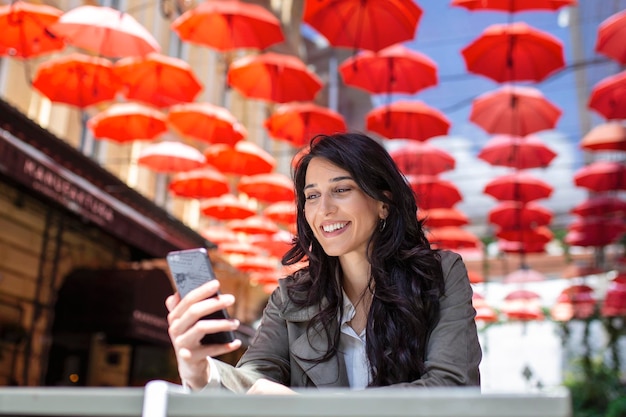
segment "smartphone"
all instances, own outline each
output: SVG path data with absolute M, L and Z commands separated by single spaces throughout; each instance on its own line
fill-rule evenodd
M 173 251 L 168 253 L 166 259 L 174 285 L 182 298 L 186 296 L 189 292 L 207 282 L 216 278 L 206 249 L 202 248 L 196 248 L 187 250 Z M 236 339 L 233 331 L 229 331 L 212 334 L 206 334 L 201 340 L 200 344 L 220 344 L 229 343 Z M 227 310 L 223 309 L 202 318 L 203 320 L 212 319 L 228 319 L 229 317 Z

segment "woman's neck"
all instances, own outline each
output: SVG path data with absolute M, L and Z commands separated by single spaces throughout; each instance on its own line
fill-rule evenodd
M 340 262 L 342 270 L 343 280 L 342 285 L 345 292 L 351 302 L 355 305 L 358 303 L 367 291 L 371 271 L 371 267 L 368 261 L 364 258 L 358 259 L 347 259 L 344 257 L 340 257 Z

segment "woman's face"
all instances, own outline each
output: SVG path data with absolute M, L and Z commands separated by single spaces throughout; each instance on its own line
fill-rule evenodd
M 379 224 L 380 219 L 386 217 L 386 210 L 382 202 L 376 200 L 367 195 L 357 184 L 348 172 L 325 159 L 316 157 L 311 160 L 308 166 L 305 179 L 305 186 L 303 191 L 305 198 L 304 210 L 306 219 L 320 245 L 329 256 L 356 256 L 365 257 L 367 244 L 375 229 Z

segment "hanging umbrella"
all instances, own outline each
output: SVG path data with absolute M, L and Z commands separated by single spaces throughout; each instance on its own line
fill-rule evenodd
M 189 136 L 195 139 L 211 144 L 226 144 L 232 146 L 247 137 L 247 131 L 245 128 L 228 109 L 208 103 L 200 102 L 202 103 L 185 103 L 172 106 L 169 111 L 168 116 L 168 121 L 176 131 L 185 136 Z
M 506 229 L 500 229 L 494 234 L 497 238 L 525 244 L 537 244 L 544 245 L 552 240 L 554 236 L 551 230 L 545 226 L 532 227 L 521 227 Z
M 533 269 L 526 267 L 521 268 L 507 274 L 503 279 L 503 283 L 507 284 L 516 283 L 522 284 L 532 282 L 540 282 L 546 279 L 545 275 Z
M 148 145 L 140 151 L 138 158 L 138 164 L 146 167 L 156 172 L 167 173 L 183 172 L 193 170 L 204 166 L 206 162 L 204 157 L 200 151 L 193 147 L 180 142 L 168 141 L 164 141 L 154 144 Z
M 626 231 L 626 224 L 622 218 L 592 217 L 585 217 L 576 219 L 568 225 L 568 232 L 565 239 L 568 242 L 576 243 L 576 246 L 604 246 L 613 243 L 623 235 Z
M 200 199 L 218 197 L 229 192 L 229 186 L 227 178 L 217 170 L 209 167 L 206 167 L 184 172 L 180 172 L 174 175 L 169 185 L 169 190 L 176 196 L 196 199 Z
M 280 231 L 279 227 L 271 220 L 261 215 L 254 215 L 244 219 L 232 220 L 227 223 L 227 227 L 235 232 L 244 233 L 251 235 L 272 235 Z
M 452 0 L 451 5 L 465 8 L 472 11 L 481 10 L 487 10 L 500 11 L 512 13 L 536 10 L 550 10 L 554 11 L 567 6 L 577 6 L 577 0 Z
M 322 82 L 316 74 L 310 70 L 302 60 L 295 56 L 268 52 L 263 54 L 246 56 L 238 59 L 231 64 L 228 70 L 227 83 L 244 96 L 248 98 L 263 100 L 276 103 L 284 103 L 294 101 L 312 101 L 323 86 Z
M 498 317 L 495 309 L 488 304 L 482 295 L 474 291 L 472 295 L 472 304 L 476 312 L 475 320 L 481 322 L 489 323 L 498 321 Z
M 278 201 L 280 202 L 273 203 L 264 208 L 262 214 L 266 217 L 275 222 L 286 226 L 290 226 L 296 222 L 296 208 L 295 201 Z
M 498 89 L 484 93 L 473 100 L 469 119 L 493 135 L 498 133 L 524 136 L 540 131 L 554 128 L 562 113 L 561 110 L 544 97 L 540 90 L 532 87 L 520 86 L 505 86 Z
M 253 256 L 248 256 L 238 257 L 231 260 L 231 264 L 240 271 L 248 273 L 253 272 L 270 272 L 275 271 L 280 267 L 279 262 L 275 259 L 262 256 Z
M 480 239 L 473 233 L 459 227 L 448 226 L 448 227 L 435 228 L 427 230 L 427 237 L 429 241 L 434 248 L 455 250 L 473 248 L 478 248 L 480 245 Z
M 56 22 L 63 13 L 61 10 L 44 4 L 33 4 L 19 0 L 0 6 L 0 25 L 3 29 L 0 38 L 0 56 L 5 56 L 23 59 L 27 59 L 62 50 L 65 46 L 65 41 L 51 33 L 47 27 Z
M 603 269 L 596 266 L 590 263 L 584 262 L 577 262 L 569 264 L 562 272 L 561 275 L 562 278 L 568 278 L 566 279 L 584 277 L 592 275 L 601 274 L 606 273 Z
M 345 60 L 338 68 L 345 84 L 359 88 L 369 93 L 378 94 L 402 93 L 413 94 L 429 87 L 437 85 L 438 81 L 437 72 L 437 64 L 424 54 L 410 49 L 400 44 L 396 44 L 383 49 L 376 53 L 369 51 L 363 51 Z
M 343 116 L 334 110 L 311 103 L 288 103 L 280 105 L 276 108 L 270 117 L 265 120 L 264 126 L 271 137 L 278 140 L 286 141 L 296 147 L 302 146 L 308 143 L 311 138 L 319 134 L 332 134 L 346 131 L 347 127 Z
M 264 49 L 270 46 L 284 41 L 284 36 L 279 19 L 263 6 L 236 0 L 229 1 L 205 1 L 185 12 L 171 23 L 171 27 L 180 37 L 184 41 L 222 51 L 227 51 L 240 48 Z
M 548 198 L 552 193 L 553 187 L 549 184 L 527 172 L 520 171 L 514 173 L 502 175 L 491 180 L 485 185 L 483 192 L 495 198 L 500 201 L 509 200 L 527 203 L 534 200 Z
M 504 253 L 519 254 L 523 255 L 537 253 L 535 254 L 545 253 L 545 249 L 546 243 L 538 242 L 526 242 L 512 241 L 501 239 L 496 239 L 497 245 L 499 251 Z
M 226 227 L 222 225 L 218 226 L 210 226 L 199 230 L 199 234 L 201 235 L 209 241 L 218 245 L 221 243 L 230 242 L 237 242 L 239 241 L 237 233 Z
M 418 219 L 423 220 L 424 222 L 424 226 L 428 228 L 438 228 L 451 226 L 456 227 L 463 226 L 470 223 L 469 218 L 461 211 L 455 208 L 434 208 L 427 210 L 418 210 Z
M 202 85 L 194 73 L 190 65 L 181 59 L 154 53 L 139 57 L 129 57 L 121 59 L 115 63 L 114 71 L 122 83 L 122 92 L 126 98 L 143 102 L 158 107 L 167 107 L 175 104 L 193 101 L 202 89 Z
M 266 203 L 273 203 L 281 201 L 294 201 L 295 195 L 293 181 L 286 175 L 279 173 L 270 173 L 268 174 L 261 174 L 241 177 L 237 186 L 238 191 L 246 194 L 250 197 Z
M 453 156 L 446 151 L 435 146 L 427 142 L 411 141 L 407 141 L 405 144 L 389 151 L 390 155 L 397 165 L 400 170 L 406 175 L 437 175 L 446 171 L 454 170 L 456 162 Z
M 457 186 L 453 183 L 435 176 L 428 176 L 424 175 L 418 176 L 408 175 L 407 179 L 411 188 L 415 192 L 419 208 L 429 210 L 435 208 L 449 208 L 453 206 L 457 203 L 462 200 L 462 196 Z
M 99 6 L 83 5 L 67 11 L 50 27 L 50 31 L 57 36 L 64 38 L 66 42 L 73 46 L 108 57 L 115 58 L 130 56 L 141 56 L 153 52 L 160 52 L 160 46 L 150 32 L 130 15 L 126 13 L 109 7 Z
M 270 173 L 276 167 L 276 161 L 274 157 L 255 143 L 243 140 L 237 142 L 233 148 L 230 145 L 220 144 L 211 145 L 204 150 L 204 154 L 208 163 L 222 172 L 226 174 L 243 175 L 253 175 Z
M 540 303 L 540 296 L 535 292 L 528 290 L 515 290 L 505 296 L 501 310 L 509 320 L 515 320 L 524 321 L 539 320 L 543 320 L 544 318 Z
M 556 303 L 552 308 L 550 312 L 553 320 L 565 322 L 574 319 L 586 319 L 592 316 L 595 311 L 596 301 L 593 295 L 594 289 L 586 285 L 580 284 L 571 286 L 564 288 L 557 298 Z
M 418 24 L 422 14 L 421 8 L 412 0 L 316 0 L 305 2 L 303 21 L 308 24 L 325 37 L 332 46 L 378 51 L 390 45 L 409 40 L 414 38 Z
M 539 82 L 543 80 L 565 66 L 563 46 L 560 40 L 549 33 L 541 31 L 522 22 L 517 22 L 508 24 L 494 24 L 485 29 L 482 34 L 461 50 L 467 70 L 472 73 L 482 75 L 500 83 L 515 81 L 530 81 Z
M 270 234 L 255 235 L 250 237 L 250 243 L 259 248 L 269 256 L 281 258 L 292 246 L 293 237 L 291 233 L 280 229 L 278 232 L 270 235 Z
M 626 45 L 624 41 L 626 38 L 626 9 L 612 15 L 601 23 L 598 28 L 595 46 L 595 51 L 615 60 L 622 65 L 626 65 Z
M 588 107 L 596 111 L 607 120 L 622 119 L 626 119 L 626 70 L 617 74 L 604 78 L 593 87 L 589 98 Z
M 83 109 L 92 105 L 113 100 L 120 86 L 119 81 L 114 74 L 111 62 L 106 59 L 76 53 L 48 60 L 38 65 L 32 84 L 35 89 L 54 102 L 67 104 Z
M 223 194 L 222 196 L 207 199 L 202 202 L 200 207 L 200 211 L 203 215 L 220 220 L 226 220 L 243 219 L 255 215 L 256 211 L 251 206 L 251 205 L 241 200 L 232 194 Z
M 626 126 L 619 122 L 608 122 L 596 126 L 587 133 L 582 139 L 580 143 L 580 147 L 581 149 L 593 152 L 598 151 L 626 151 Z
M 450 123 L 446 116 L 438 110 L 431 107 L 420 101 L 404 101 L 400 100 L 390 104 L 377 107 L 370 111 L 366 115 L 366 128 L 370 131 L 374 132 L 388 139 L 400 138 L 411 139 L 418 141 L 425 141 L 433 137 L 445 135 L 449 132 Z
M 95 138 L 106 139 L 121 143 L 131 142 L 137 140 L 151 140 L 163 133 L 167 132 L 166 116 L 157 110 L 141 104 L 128 102 L 129 103 L 116 103 L 88 120 L 87 125 L 92 132 Z
M 548 166 L 558 154 L 551 149 L 536 135 L 530 135 L 523 137 L 502 134 L 493 136 L 482 148 L 478 154 L 477 157 L 494 166 L 503 166 L 519 169 L 543 168 Z
M 257 256 L 262 254 L 262 250 L 259 248 L 247 242 L 241 241 L 235 242 L 225 242 L 218 244 L 218 251 L 226 255 L 238 255 L 251 256 L 249 255 Z
M 626 201 L 616 196 L 604 195 L 593 195 L 574 206 L 570 211 L 571 213 L 582 217 L 591 216 L 609 216 L 613 215 L 617 217 L 621 216 L 626 217 Z
M 621 273 L 609 283 L 601 310 L 601 315 L 605 317 L 622 317 L 626 316 L 626 274 Z
M 517 201 L 501 201 L 488 212 L 488 221 L 504 229 L 510 229 L 518 227 L 534 227 L 547 225 L 551 222 L 553 215 L 551 210 L 542 206 L 535 202 L 522 203 Z
M 574 173 L 574 184 L 578 187 L 582 187 L 595 192 L 599 192 L 615 190 L 626 190 L 626 167 L 623 163 L 611 161 L 598 160 L 582 167 Z

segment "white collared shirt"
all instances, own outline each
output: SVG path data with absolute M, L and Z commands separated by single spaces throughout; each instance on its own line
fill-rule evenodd
M 371 377 L 369 369 L 369 365 L 365 349 L 366 335 L 365 329 L 359 334 L 348 324 L 354 317 L 356 312 L 355 308 L 347 296 L 344 291 L 343 296 L 344 301 L 343 308 L 343 316 L 339 318 L 340 330 L 340 335 L 339 350 L 343 357 L 345 362 L 349 383 L 351 389 L 364 389 L 369 385 Z

